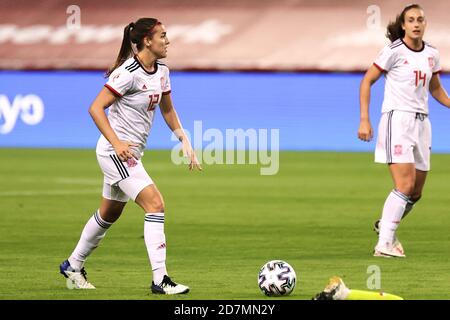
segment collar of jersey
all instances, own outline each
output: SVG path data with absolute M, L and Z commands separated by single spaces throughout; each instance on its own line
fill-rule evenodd
M 400 38 L 401 42 L 410 50 L 414 52 L 422 52 L 425 48 L 425 41 L 422 40 L 422 43 L 423 45 L 421 49 L 417 50 L 411 48 L 404 42 L 402 38 Z
M 139 59 L 138 59 L 136 55 L 134 55 L 134 58 L 135 60 L 139 65 L 147 74 L 151 74 L 151 75 L 155 74 L 158 70 L 158 65 L 156 60 L 154 63 L 154 71 L 152 72 L 147 71 L 141 63 Z

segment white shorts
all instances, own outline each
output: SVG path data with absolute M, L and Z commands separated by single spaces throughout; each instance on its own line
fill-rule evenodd
M 414 163 L 416 169 L 423 171 L 430 171 L 431 138 L 432 138 L 430 121 L 426 115 L 402 111 L 394 110 L 382 114 L 379 125 L 377 142 L 375 154 L 375 162 L 380 163 Z
M 107 199 L 123 202 L 127 202 L 130 198 L 134 201 L 140 192 L 147 186 L 153 184 L 153 182 L 143 166 L 141 160 L 131 159 L 126 162 L 121 162 L 115 153 L 107 156 L 97 154 L 97 160 L 104 174 L 103 197 Z

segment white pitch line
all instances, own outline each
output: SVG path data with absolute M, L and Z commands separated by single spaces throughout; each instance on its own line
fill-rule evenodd
M 95 194 L 101 194 L 101 189 L 85 189 L 83 190 L 33 190 L 11 191 L 6 191 L 0 192 L 0 197 L 6 197 L 27 196 L 38 196 L 42 195 L 49 196 L 72 195 Z

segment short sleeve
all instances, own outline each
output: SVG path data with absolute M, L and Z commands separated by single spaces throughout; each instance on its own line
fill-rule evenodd
M 164 74 L 164 76 L 161 83 L 162 89 L 162 93 L 163 95 L 168 94 L 171 92 L 171 86 L 169 73 L 170 73 L 168 68 L 165 68 L 166 70 Z
M 378 55 L 374 62 L 374 64 L 379 70 L 383 72 L 387 72 L 393 67 L 395 60 L 395 55 L 394 50 L 393 50 L 388 46 L 386 46 Z
M 440 63 L 440 56 L 439 52 L 436 51 L 436 54 L 434 56 L 434 66 L 433 64 L 432 72 L 433 74 L 438 73 L 442 70 Z
M 133 77 L 131 73 L 126 70 L 120 68 L 115 70 L 114 70 L 112 74 L 110 76 L 105 86 L 106 87 L 115 94 L 121 97 L 122 96 L 132 87 Z

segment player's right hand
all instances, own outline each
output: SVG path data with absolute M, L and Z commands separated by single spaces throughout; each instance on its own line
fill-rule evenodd
M 370 121 L 366 120 L 365 121 L 361 121 L 360 124 L 358 132 L 358 138 L 361 140 L 368 142 L 373 138 L 373 131 Z
M 127 141 L 120 141 L 115 145 L 113 146 L 116 153 L 119 158 L 122 162 L 125 162 L 129 159 L 133 158 L 137 159 L 132 152 L 131 153 L 130 147 L 138 147 L 138 144 Z

